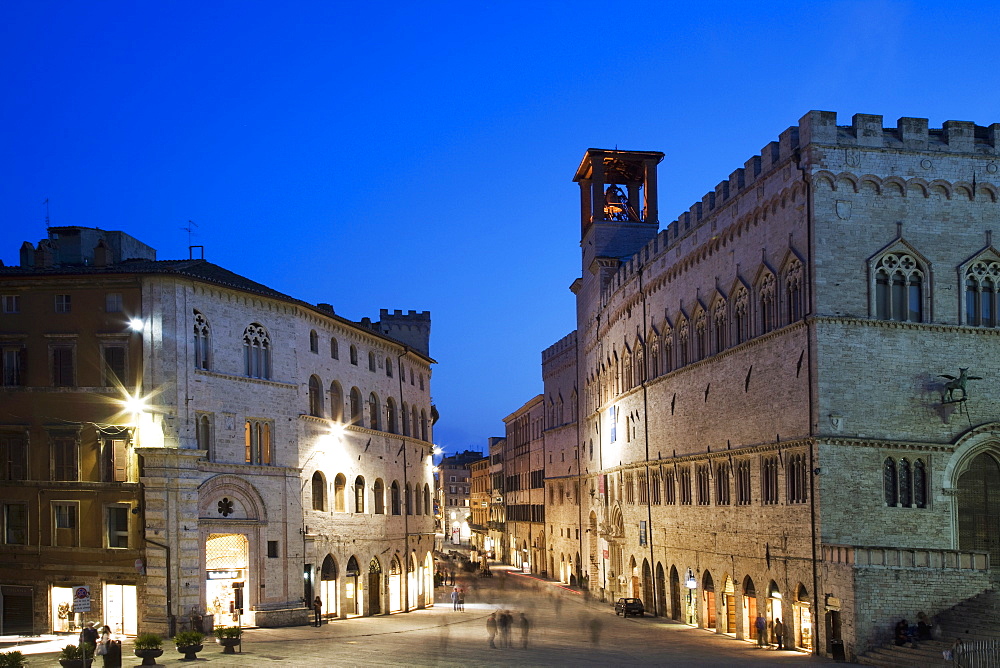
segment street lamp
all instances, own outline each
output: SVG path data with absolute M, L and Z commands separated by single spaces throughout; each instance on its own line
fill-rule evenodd
M 697 588 L 697 581 L 691 569 L 688 569 L 685 585 L 688 589 L 692 589 L 692 590 Z

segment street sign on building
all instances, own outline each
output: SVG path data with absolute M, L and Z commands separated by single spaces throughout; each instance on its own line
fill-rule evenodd
M 87 612 L 91 612 L 90 586 L 81 586 L 74 587 L 73 606 L 73 613 Z

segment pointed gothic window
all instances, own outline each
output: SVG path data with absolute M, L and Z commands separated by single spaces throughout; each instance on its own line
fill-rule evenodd
M 883 470 L 883 478 L 884 496 L 885 504 L 890 507 L 895 507 L 898 503 L 897 471 L 895 462 L 892 458 L 888 458 L 884 461 Z
M 897 252 L 884 254 L 876 263 L 874 272 L 876 317 L 885 320 L 923 322 L 924 278 L 925 272 L 918 261 L 910 254 Z
M 997 327 L 997 286 L 1000 282 L 1000 262 L 987 260 L 980 260 L 973 263 L 966 272 L 966 324 L 973 326 L 988 327 Z

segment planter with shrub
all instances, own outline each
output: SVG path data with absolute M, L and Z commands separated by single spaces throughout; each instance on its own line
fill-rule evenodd
M 185 656 L 180 660 L 189 661 L 196 660 L 196 654 L 203 649 L 202 641 L 204 638 L 204 634 L 197 631 L 184 631 L 176 634 L 174 640 L 177 650 Z

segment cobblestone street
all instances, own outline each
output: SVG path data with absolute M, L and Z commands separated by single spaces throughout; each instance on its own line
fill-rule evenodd
M 274 665 L 289 666 L 654 666 L 659 665 L 720 667 L 745 666 L 789 666 L 832 662 L 793 651 L 758 650 L 753 644 L 653 617 L 622 619 L 609 604 L 584 601 L 582 596 L 557 584 L 497 569 L 495 578 L 461 580 L 468 593 L 464 612 L 453 611 L 448 595 L 450 588 L 438 588 L 436 608 L 378 618 L 356 618 L 324 624 L 321 628 L 303 627 L 246 630 L 242 654 L 224 655 L 218 645 L 207 641 L 196 662 L 185 663 L 168 640 L 157 664 L 177 666 L 211 664 L 212 668 Z M 514 613 L 510 648 L 489 649 L 485 622 L 490 612 L 504 608 Z M 29 658 L 31 667 L 59 666 L 56 653 L 33 653 Z M 531 622 L 527 649 L 522 648 L 521 632 L 517 622 L 522 611 Z M 22 649 L 27 652 L 54 648 L 75 641 L 69 638 Z M 139 665 L 126 643 L 123 666 Z

